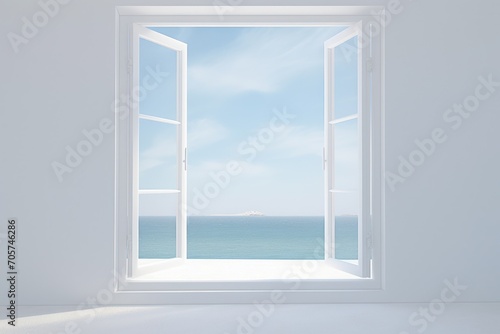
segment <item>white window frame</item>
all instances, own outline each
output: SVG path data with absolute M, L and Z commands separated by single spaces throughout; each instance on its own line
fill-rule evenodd
M 377 16 L 383 15 L 383 7 L 354 7 L 316 6 L 272 7 L 235 7 L 221 15 L 220 9 L 213 7 L 157 7 L 121 6 L 117 8 L 116 45 L 116 97 L 129 96 L 138 78 L 137 68 L 138 50 L 134 42 L 139 35 L 157 40 L 158 34 L 143 27 L 148 26 L 294 26 L 349 25 L 363 38 L 371 37 L 371 45 L 361 48 L 363 60 L 360 64 L 362 77 L 362 110 L 359 115 L 363 133 L 363 196 L 364 200 L 362 225 L 358 243 L 362 259 L 356 267 L 343 261 L 332 260 L 332 230 L 331 217 L 327 214 L 325 218 L 325 260 L 307 260 L 310 266 L 337 270 L 340 275 L 301 277 L 300 284 L 296 285 L 296 278 L 273 274 L 263 279 L 250 279 L 227 277 L 186 279 L 169 277 L 169 269 L 187 266 L 194 270 L 207 266 L 213 268 L 223 268 L 238 265 L 250 266 L 265 273 L 266 268 L 288 268 L 299 265 L 305 265 L 305 261 L 274 260 L 186 260 L 185 172 L 179 171 L 181 197 L 177 215 L 177 258 L 165 260 L 138 260 L 138 254 L 136 218 L 138 189 L 134 186 L 137 175 L 136 141 L 138 113 L 136 103 L 129 103 L 129 109 L 117 103 L 116 120 L 115 273 L 117 277 L 116 294 L 126 302 L 157 300 L 162 303 L 183 303 L 187 300 L 179 297 L 179 292 L 185 292 L 189 302 L 253 302 L 258 295 L 266 296 L 270 291 L 277 290 L 288 291 L 292 285 L 295 298 L 286 302 L 308 302 L 315 294 L 324 292 L 345 294 L 346 290 L 379 290 L 383 288 L 383 205 L 384 191 L 382 187 L 383 173 L 383 27 L 379 26 L 376 35 L 369 26 L 370 22 L 377 23 Z M 186 126 L 186 79 L 179 78 L 179 90 L 181 126 Z M 185 161 L 186 131 L 180 131 L 179 138 L 180 154 L 177 161 Z M 331 153 L 326 149 L 325 166 L 327 180 L 331 180 Z M 186 63 L 185 53 L 178 49 L 183 58 L 178 65 L 184 76 Z M 337 36 L 325 44 L 326 54 L 335 41 L 341 37 Z M 331 103 L 325 94 L 325 108 L 329 110 Z M 332 120 L 325 116 L 325 129 L 329 129 L 329 125 Z M 165 45 L 173 45 L 168 37 L 164 36 Z M 329 198 L 330 189 L 327 181 L 326 202 Z M 344 276 L 345 272 L 353 273 L 360 277 Z M 332 81 L 326 78 L 325 92 Z M 329 130 L 325 135 L 327 141 L 331 134 Z M 239 293 L 238 297 L 229 293 L 230 291 Z

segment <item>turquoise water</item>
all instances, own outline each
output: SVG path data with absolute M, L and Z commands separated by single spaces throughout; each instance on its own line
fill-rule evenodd
M 318 259 L 318 253 L 323 259 L 324 227 L 324 217 L 282 217 L 250 216 L 195 216 L 188 218 L 188 258 L 195 259 Z M 175 258 L 175 217 L 140 217 L 139 226 L 139 258 Z M 338 259 L 357 259 L 357 217 L 337 217 L 336 232 L 336 251 Z

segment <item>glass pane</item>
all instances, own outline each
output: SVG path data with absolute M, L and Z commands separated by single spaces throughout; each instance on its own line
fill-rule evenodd
M 358 40 L 357 35 L 342 44 L 334 48 L 334 62 L 333 66 L 334 74 L 334 93 L 333 97 L 334 119 L 336 119 L 352 115 L 357 114 L 358 110 Z
M 139 195 L 139 258 L 144 259 L 164 259 L 176 257 L 176 215 L 178 204 L 178 194 L 156 194 L 154 195 Z
M 359 149 L 358 119 L 354 119 L 344 122 L 338 123 L 333 125 L 334 135 L 334 189 L 339 190 L 359 190 L 359 186 L 360 172 L 359 168 L 360 164 Z
M 160 117 L 178 121 L 177 114 L 177 51 L 172 50 L 164 46 L 159 45 L 141 38 L 140 43 L 139 85 L 134 92 L 134 98 L 139 101 L 139 112 L 142 114 Z
M 358 257 L 358 227 L 359 205 L 359 193 L 356 192 L 352 193 L 334 193 L 333 198 L 334 201 L 333 206 L 334 216 L 335 238 L 334 242 L 335 252 L 335 258 L 343 260 L 356 260 Z
M 140 119 L 139 122 L 139 189 L 177 189 L 177 154 L 178 150 L 177 141 L 177 126 L 175 125 Z

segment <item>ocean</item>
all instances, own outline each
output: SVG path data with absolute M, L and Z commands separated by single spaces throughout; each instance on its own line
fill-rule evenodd
M 323 256 L 324 228 L 324 217 L 315 216 L 311 217 L 246 216 L 190 216 L 187 223 L 188 237 L 188 258 L 195 259 L 318 259 L 318 253 Z M 175 217 L 162 217 L 142 216 L 139 220 L 139 258 L 156 258 L 163 259 L 175 257 Z M 357 218 L 349 216 L 336 217 L 336 238 L 335 243 L 337 258 L 342 259 L 357 259 Z

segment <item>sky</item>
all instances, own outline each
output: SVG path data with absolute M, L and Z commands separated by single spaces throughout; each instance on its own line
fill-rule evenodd
M 188 214 L 206 215 L 223 214 L 235 214 L 250 211 L 258 211 L 271 216 L 322 216 L 324 212 L 324 176 L 322 166 L 322 149 L 324 142 L 324 42 L 345 28 L 339 27 L 177 27 L 173 28 L 153 28 L 158 32 L 188 44 Z M 176 125 L 140 120 L 140 188 L 176 188 Z M 176 52 L 142 39 L 140 49 L 140 72 L 141 84 L 151 80 L 154 69 L 160 69 L 164 74 L 158 87 L 150 90 L 140 103 L 141 113 L 175 120 L 175 96 Z M 167 195 L 141 195 L 140 208 L 142 215 L 175 214 L 175 194 Z M 345 149 L 356 144 L 356 128 L 353 123 L 346 123 L 336 132 L 346 139 Z M 348 168 L 353 166 L 353 157 L 349 150 L 344 150 L 345 168 L 337 168 L 347 182 L 352 175 Z M 337 94 L 345 93 L 346 99 L 353 97 L 339 85 Z M 344 214 L 353 213 L 346 209 Z

